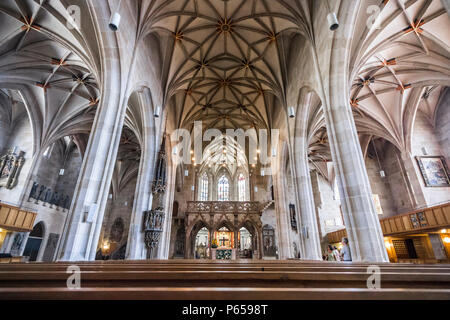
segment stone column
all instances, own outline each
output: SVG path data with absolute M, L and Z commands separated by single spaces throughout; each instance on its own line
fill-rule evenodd
M 316 214 L 309 170 L 307 147 L 307 140 L 305 136 L 299 136 L 295 135 L 295 151 L 293 159 L 295 159 L 292 172 L 295 172 L 294 177 L 297 200 L 297 219 L 299 227 L 301 259 L 308 260 L 322 260 L 318 226 L 316 216 Z
M 318 71 L 326 80 L 321 84 L 326 98 L 323 104 L 329 140 L 333 161 L 335 165 L 342 206 L 343 214 L 353 261 L 372 262 L 389 262 L 379 221 L 372 197 L 372 193 L 366 170 L 362 152 L 359 141 L 350 104 L 348 70 L 351 49 L 351 45 L 357 14 L 360 0 L 341 2 L 339 13 L 340 27 L 335 32 L 331 50 L 330 73 L 322 73 L 317 58 L 314 63 Z
M 263 241 L 262 228 L 259 228 L 257 231 L 257 243 L 256 241 L 257 246 L 256 250 L 258 254 L 258 259 L 263 259 Z
M 76 189 L 74 193 L 72 205 L 64 227 L 62 243 L 58 250 L 59 261 L 83 261 L 95 259 L 104 213 L 121 135 L 126 105 L 123 101 L 122 88 L 120 61 L 115 33 L 108 31 L 108 19 L 110 12 L 104 5 L 96 8 L 101 19 L 99 24 L 101 31 L 104 56 L 103 61 L 104 74 L 101 98 L 96 117 L 92 127 L 88 145 L 86 151 Z
M 145 211 L 151 208 L 153 199 L 150 182 L 154 180 L 155 160 L 156 143 L 155 128 L 153 113 L 150 108 L 151 104 L 149 97 L 150 92 L 145 91 L 146 94 L 140 92 L 141 105 L 147 109 L 142 111 L 144 127 L 144 133 L 142 151 L 138 179 L 129 230 L 126 254 L 126 260 L 139 260 L 146 259 L 146 248 L 144 240 L 143 224 Z
M 323 232 L 322 225 L 320 219 L 320 211 L 322 204 L 322 200 L 321 191 L 319 185 L 319 176 L 318 171 L 314 170 L 310 172 L 312 190 L 313 190 L 314 201 L 316 213 L 316 218 L 318 226 L 319 238 L 321 242 L 323 238 Z
M 185 240 L 185 250 L 184 255 L 185 253 L 185 259 L 189 259 L 191 258 L 191 254 L 190 250 L 191 252 L 190 238 L 187 232 L 186 231 Z
M 276 199 L 279 200 L 275 202 L 275 208 L 277 220 L 277 231 L 279 244 L 278 246 L 280 259 L 284 259 L 291 258 L 291 253 L 290 228 L 289 209 L 287 205 L 286 192 L 285 188 L 286 184 L 285 182 L 287 177 L 285 172 L 282 169 L 285 162 L 285 157 L 281 157 L 281 161 L 278 162 L 279 168 L 273 176 L 273 180 L 274 192 L 277 196 Z
M 295 196 L 296 216 L 300 243 L 299 250 L 301 259 L 310 260 L 322 260 L 318 226 L 317 224 L 315 207 L 308 161 L 308 130 L 310 114 L 312 109 L 311 100 L 312 94 L 311 90 L 305 87 L 300 90 L 299 97 L 295 104 L 297 107 L 295 119 L 288 119 L 287 121 L 290 134 L 289 142 L 290 148 L 289 148 L 292 177 L 293 177 Z

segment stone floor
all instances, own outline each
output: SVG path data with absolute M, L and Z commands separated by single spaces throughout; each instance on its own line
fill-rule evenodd
M 168 260 L 164 261 L 104 261 L 72 263 L 49 263 L 6 264 L 0 265 L 0 299 L 144 299 L 231 300 L 235 299 L 272 300 L 309 299 L 313 300 L 344 299 L 450 299 L 450 265 L 379 264 L 381 274 L 380 289 L 367 289 L 367 280 L 371 274 L 368 273 L 368 264 L 295 261 L 229 261 Z M 73 264 L 81 268 L 81 289 L 68 289 L 66 283 L 69 276 L 66 269 Z

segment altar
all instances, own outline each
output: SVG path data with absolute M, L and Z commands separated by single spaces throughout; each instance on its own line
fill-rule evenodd
M 223 227 L 216 231 L 215 231 L 213 235 L 212 246 L 212 259 L 223 260 L 236 260 L 236 253 L 234 233 L 227 228 Z
M 215 249 L 216 253 L 215 255 L 215 259 L 219 260 L 234 260 L 235 258 L 233 259 L 233 249 Z

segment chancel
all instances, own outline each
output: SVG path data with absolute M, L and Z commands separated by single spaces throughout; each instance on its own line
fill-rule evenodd
M 99 298 L 236 299 L 354 299 L 450 297 L 450 35 L 449 1 L 441 0 L 370 1 L 366 0 L 126 0 L 1 0 L 0 5 L 0 263 L 0 298 Z M 67 269 L 74 265 L 81 269 L 82 288 L 71 291 L 66 285 Z M 383 272 L 382 287 L 375 291 L 367 286 L 368 268 L 375 265 Z

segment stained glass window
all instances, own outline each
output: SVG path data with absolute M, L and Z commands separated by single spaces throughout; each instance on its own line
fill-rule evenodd
M 207 201 L 208 199 L 208 183 L 209 185 L 208 176 L 206 172 L 202 175 L 200 183 L 200 194 L 199 201 Z
M 218 184 L 218 201 L 229 201 L 229 181 L 227 177 L 223 176 L 219 179 Z
M 241 173 L 238 178 L 238 187 L 239 201 L 245 201 L 245 191 L 246 193 L 245 186 L 246 183 L 244 175 Z

